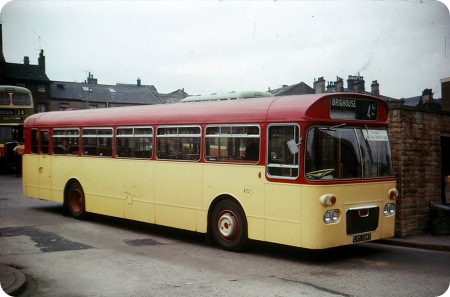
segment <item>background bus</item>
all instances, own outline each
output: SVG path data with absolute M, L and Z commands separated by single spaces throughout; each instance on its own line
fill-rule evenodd
M 16 166 L 13 151 L 18 142 L 23 142 L 23 124 L 25 119 L 34 113 L 32 96 L 30 91 L 26 88 L 15 86 L 10 86 L 0 85 L 0 171 L 4 171 Z
M 227 250 L 238 251 L 244 248 L 250 239 L 313 249 L 320 249 L 394 236 L 396 188 L 391 161 L 391 153 L 387 130 L 388 105 L 380 99 L 360 94 L 338 93 L 209 102 L 190 104 L 176 104 L 42 113 L 31 116 L 25 121 L 26 151 L 24 157 L 24 188 L 26 196 L 60 202 L 73 217 L 80 218 L 90 212 L 205 233 L 213 237 L 219 246 Z
M 189 96 L 181 100 L 183 103 L 194 102 L 213 101 L 232 100 L 245 99 L 254 98 L 273 97 L 272 93 L 267 92 L 257 91 L 243 91 L 237 92 L 234 91 L 226 93 L 215 93 L 208 95 L 197 95 Z

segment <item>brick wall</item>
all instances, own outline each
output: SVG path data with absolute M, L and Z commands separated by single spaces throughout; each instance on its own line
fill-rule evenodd
M 442 178 L 441 164 L 442 160 L 441 151 L 441 136 L 450 136 L 450 113 L 423 110 L 402 106 L 390 108 L 389 117 L 390 124 L 389 132 L 392 148 L 394 169 L 397 179 L 397 188 L 400 194 L 397 204 L 397 212 L 395 234 L 400 237 L 420 234 L 429 232 L 431 227 L 430 212 L 430 204 L 442 204 Z

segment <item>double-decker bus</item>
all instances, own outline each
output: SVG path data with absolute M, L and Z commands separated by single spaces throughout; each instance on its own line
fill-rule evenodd
M 89 212 L 210 234 L 221 248 L 232 251 L 241 251 L 251 239 L 313 249 L 321 249 L 394 236 L 395 207 L 398 194 L 392 166 L 387 117 L 389 108 L 385 102 L 375 97 L 349 93 L 335 93 L 184 104 L 185 103 L 41 113 L 31 116 L 25 122 L 26 149 L 24 157 L 24 190 L 26 196 L 59 202 L 73 217 L 82 218 Z
M 26 88 L 15 86 L 0 85 L 0 172 L 9 169 L 15 165 L 13 150 L 19 141 L 23 141 L 23 124 L 25 119 L 29 116 L 34 113 L 32 96 L 30 91 Z
M 215 93 L 208 95 L 194 95 L 184 98 L 181 102 L 185 103 L 194 102 L 215 101 L 232 100 L 236 100 L 254 98 L 273 97 L 272 93 L 260 91 L 240 91 L 238 92 L 234 91 L 226 93 Z

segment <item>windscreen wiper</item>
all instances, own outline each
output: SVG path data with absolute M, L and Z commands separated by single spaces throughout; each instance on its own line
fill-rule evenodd
M 329 127 L 320 127 L 319 130 L 335 131 L 336 131 L 336 128 L 338 128 L 342 127 L 346 125 L 347 124 L 343 123 L 335 126 Z

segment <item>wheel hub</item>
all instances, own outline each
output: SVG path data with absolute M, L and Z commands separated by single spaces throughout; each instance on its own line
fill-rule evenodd
M 230 240 L 234 238 L 238 232 L 238 224 L 236 219 L 234 215 L 228 212 L 224 212 L 220 217 L 218 221 L 218 228 L 220 233 L 223 238 Z

